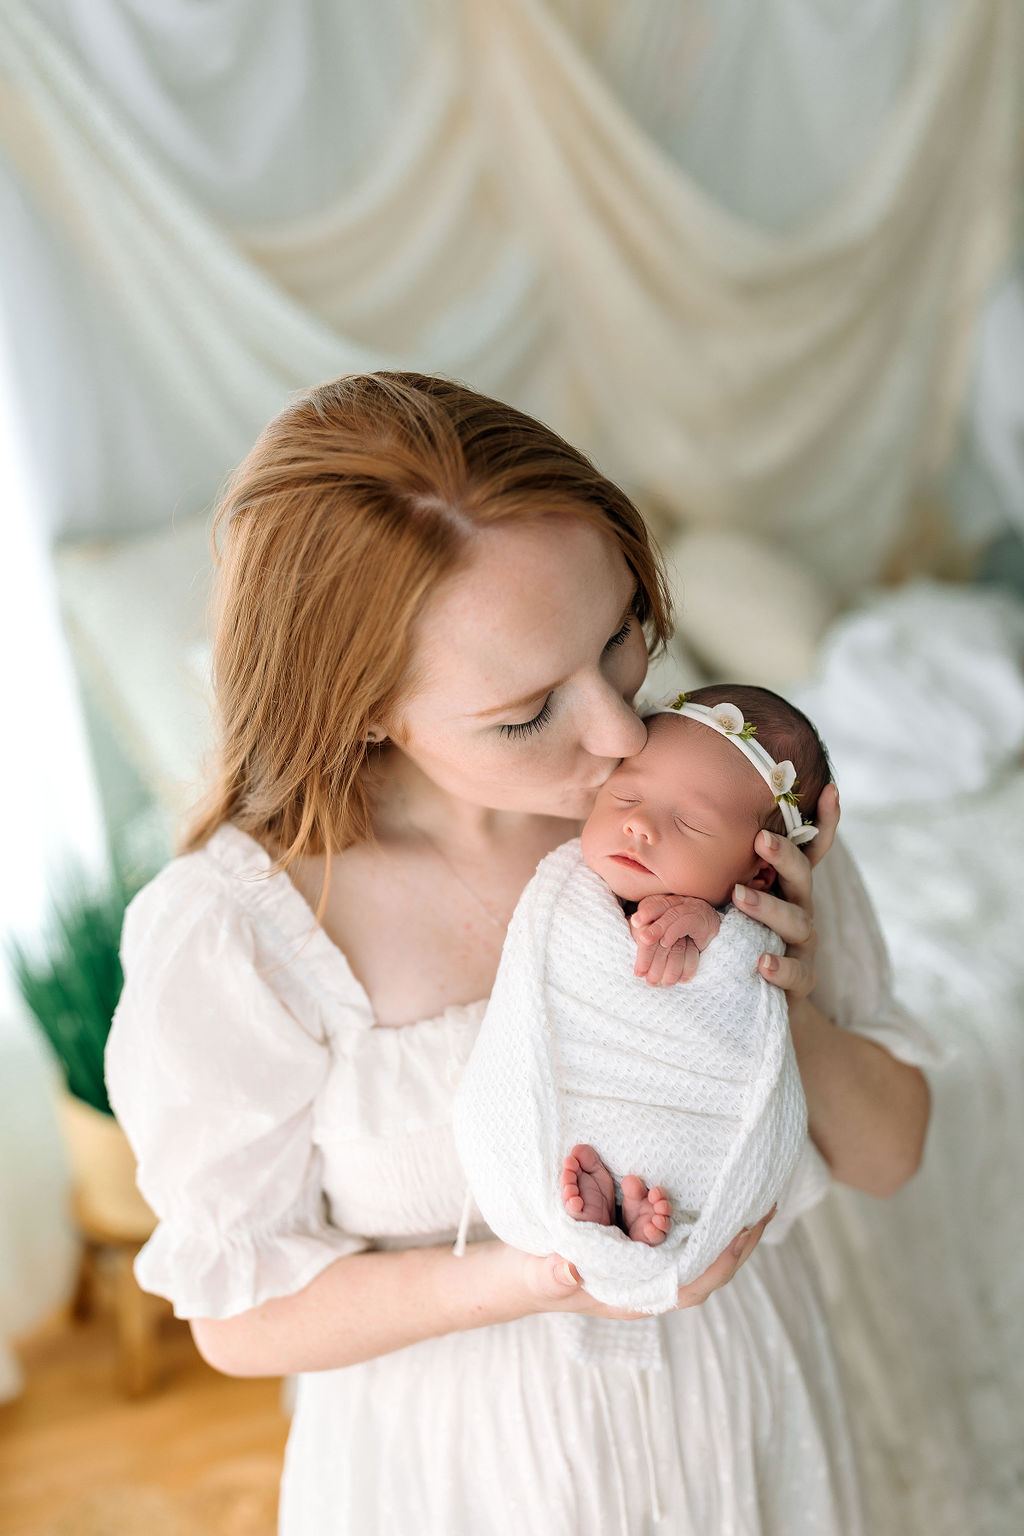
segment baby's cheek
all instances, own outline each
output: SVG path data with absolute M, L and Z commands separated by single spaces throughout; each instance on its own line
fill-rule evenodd
M 597 825 L 598 817 L 596 811 L 587 820 L 583 827 L 581 834 L 581 848 L 583 857 L 588 866 L 593 868 L 593 862 L 600 852 L 598 844 L 599 838 Z

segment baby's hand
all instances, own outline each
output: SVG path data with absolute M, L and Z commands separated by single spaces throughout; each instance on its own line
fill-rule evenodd
M 699 898 L 669 895 L 644 897 L 630 920 L 631 931 L 638 946 L 634 975 L 645 978 L 649 985 L 671 986 L 680 981 L 690 981 L 696 973 L 700 953 L 718 933 L 721 919 L 714 907 Z

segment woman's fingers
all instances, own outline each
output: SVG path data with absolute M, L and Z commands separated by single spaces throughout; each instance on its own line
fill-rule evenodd
M 541 1258 L 520 1254 L 528 1273 L 528 1289 L 538 1305 L 531 1310 L 568 1310 L 623 1320 L 638 1319 L 646 1315 L 605 1306 L 597 1302 L 584 1291 L 578 1269 L 561 1255 L 549 1254 Z M 700 1305 L 715 1291 L 731 1279 L 753 1251 L 778 1208 L 774 1205 L 771 1211 L 750 1229 L 740 1233 L 726 1251 L 694 1281 L 678 1291 L 678 1308 Z
M 701 1275 L 687 1286 L 679 1288 L 678 1307 L 683 1308 L 701 1304 L 716 1290 L 729 1281 L 750 1255 L 760 1240 L 769 1221 L 774 1217 L 777 1207 L 773 1206 L 772 1211 L 747 1232 L 741 1232 L 727 1250 Z
M 552 1303 L 566 1300 L 580 1291 L 581 1283 L 579 1272 L 567 1259 L 556 1253 L 540 1257 L 522 1255 L 528 1292 L 535 1300 Z
M 822 792 L 815 810 L 814 821 L 818 828 L 818 834 L 812 841 L 802 846 L 805 854 L 812 866 L 817 864 L 830 849 L 834 840 L 840 816 L 839 796 L 836 784 L 831 782 Z
M 779 956 L 772 954 L 763 954 L 759 961 L 759 973 L 768 981 L 785 991 L 791 1000 L 808 996 L 813 990 L 817 982 L 817 973 L 811 961 L 793 955 Z
M 781 895 L 787 901 L 811 910 L 813 905 L 812 896 L 812 868 L 806 853 L 789 839 L 762 829 L 755 839 L 754 852 L 775 868 Z
M 766 892 L 739 886 L 734 888 L 733 900 L 738 909 L 770 928 L 779 935 L 787 946 L 806 946 L 813 938 L 813 921 L 809 907 L 810 893 L 808 884 L 807 897 L 807 907 L 790 899 L 785 900 Z

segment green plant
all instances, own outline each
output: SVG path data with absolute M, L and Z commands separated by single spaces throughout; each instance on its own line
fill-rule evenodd
M 101 890 L 91 886 L 79 873 L 69 879 L 61 896 L 53 900 L 50 919 L 38 954 L 13 939 L 6 944 L 12 972 L 23 999 L 49 1041 L 61 1065 L 70 1092 L 102 1112 L 112 1114 L 104 1081 L 104 1050 L 123 981 L 118 949 L 125 908 L 141 882 L 130 881 L 119 873 Z

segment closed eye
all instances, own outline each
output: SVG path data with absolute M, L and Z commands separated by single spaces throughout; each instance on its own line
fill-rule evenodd
M 552 694 L 549 694 L 537 715 L 528 721 L 502 724 L 499 728 L 501 734 L 512 739 L 526 737 L 543 728 L 551 717 L 551 704 Z M 630 612 L 619 630 L 609 638 L 604 647 L 605 653 L 622 645 L 629 636 L 635 616 Z M 637 601 L 635 593 L 633 602 Z
M 633 615 L 631 614 L 626 620 L 620 630 L 607 641 L 604 649 L 607 652 L 614 648 L 622 645 L 628 637 L 633 623 Z
M 509 738 L 521 738 L 531 735 L 534 731 L 542 729 L 551 716 L 551 695 L 548 695 L 538 714 L 530 720 L 523 722 L 502 724 L 499 732 Z
M 683 818 L 676 816 L 674 820 L 677 829 L 690 831 L 702 836 L 709 836 L 713 835 L 705 829 L 686 822 Z

